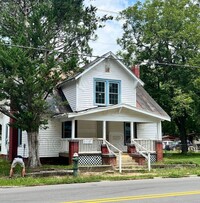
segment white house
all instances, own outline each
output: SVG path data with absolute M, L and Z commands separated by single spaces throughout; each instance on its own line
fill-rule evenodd
M 65 105 L 51 99 L 48 101 L 51 105 L 52 109 L 55 113 L 53 117 L 49 119 L 48 129 L 39 131 L 39 152 L 41 158 L 51 158 L 68 157 L 70 164 L 74 152 L 79 153 L 79 164 L 103 164 L 110 161 L 110 157 L 114 157 L 119 155 L 123 152 L 129 152 L 129 154 L 136 152 L 143 155 L 151 153 L 153 159 L 162 160 L 162 129 L 161 122 L 165 120 L 170 121 L 170 117 L 166 113 L 150 96 L 143 88 L 144 83 L 136 76 L 138 72 L 137 66 L 135 70 L 136 75 L 128 68 L 111 52 L 100 57 L 84 67 L 82 72 L 60 83 L 56 88 L 58 94 L 63 101 L 68 101 Z M 13 142 L 10 135 L 13 131 L 8 129 L 9 118 L 1 114 L 0 120 L 2 140 L 1 145 L 1 155 L 6 155 L 13 152 L 8 151 L 8 141 Z M 27 134 L 23 132 L 16 131 L 18 141 L 17 152 L 26 158 L 28 155 Z

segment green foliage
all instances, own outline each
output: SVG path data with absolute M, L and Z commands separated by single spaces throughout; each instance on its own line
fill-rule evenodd
M 198 117 L 199 107 L 199 87 L 198 83 L 200 76 L 199 68 L 200 32 L 200 6 L 191 0 L 171 0 L 167 1 L 163 0 L 146 0 L 143 4 L 139 2 L 125 10 L 121 14 L 119 18 L 124 20 L 123 28 L 124 32 L 122 38 L 118 39 L 118 42 L 122 49 L 119 53 L 126 61 L 128 66 L 145 61 L 146 65 L 141 66 L 141 77 L 145 83 L 145 87 L 153 98 L 163 107 L 172 118 L 172 121 L 176 126 L 182 139 L 183 144 L 187 142 L 186 133 L 197 130 L 199 121 Z M 174 133 L 169 131 L 165 133 Z
M 62 77 L 71 70 L 75 72 L 81 61 L 85 60 L 84 54 L 92 53 L 87 42 L 94 36 L 95 30 L 99 27 L 106 18 L 102 19 L 98 18 L 95 14 L 96 8 L 92 7 L 84 8 L 83 1 L 61 0 L 58 1 L 52 0 L 46 1 L 26 1 L 26 5 L 19 1 L 0 1 L 2 6 L 0 10 L 0 83 L 1 92 L 0 99 L 8 99 L 12 101 L 11 107 L 14 112 L 12 116 L 16 119 L 15 125 L 23 130 L 31 132 L 37 131 L 39 126 L 46 124 L 46 119 L 42 116 L 47 112 L 48 106 L 45 100 L 53 93 L 53 90 Z M 6 105 L 10 105 L 8 102 Z
M 0 159 L 0 168 L 1 168 L 0 172 L 0 176 L 8 176 L 9 175 L 10 165 L 9 161 L 5 160 L 1 158 Z
M 102 26 L 104 21 L 111 18 L 106 16 L 100 18 L 96 16 L 96 8 L 91 6 L 89 7 L 84 7 L 83 0 L 43 0 L 39 1 L 35 0 L 20 1 L 0 0 L 0 90 L 0 99 L 6 102 L 0 106 L 0 111 L 9 116 L 15 119 L 14 126 L 26 131 L 29 135 L 33 135 L 38 132 L 39 127 L 47 125 L 47 117 L 55 112 L 49 112 L 49 106 L 47 99 L 53 96 L 56 85 L 64 78 L 76 73 L 80 64 L 86 61 L 86 56 L 92 52 L 89 46 L 88 41 L 96 38 L 95 31 L 97 28 Z M 31 142 L 36 144 L 37 149 L 37 140 Z M 33 160 L 32 155 L 29 154 L 29 157 Z M 37 151 L 34 156 L 38 156 Z M 10 106 L 11 111 L 7 110 Z

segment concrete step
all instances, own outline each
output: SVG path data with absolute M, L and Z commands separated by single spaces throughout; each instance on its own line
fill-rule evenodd
M 133 173 L 142 172 L 140 173 L 147 171 L 147 166 L 145 165 L 140 165 L 135 161 L 133 157 L 126 153 L 124 154 L 122 154 L 122 169 L 123 173 Z M 117 164 L 115 168 L 114 169 L 115 171 L 119 171 L 119 161 L 117 158 Z
M 128 154 L 122 154 L 121 159 L 122 157 L 121 162 L 122 160 L 122 165 L 137 165 L 137 164 L 133 158 Z M 117 166 L 119 162 L 119 161 L 118 157 L 117 160 Z

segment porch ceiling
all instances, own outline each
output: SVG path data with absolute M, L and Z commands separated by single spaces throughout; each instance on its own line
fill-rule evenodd
M 144 111 L 128 105 L 124 104 L 120 104 L 118 105 L 114 105 L 106 107 L 100 107 L 83 111 L 64 114 L 61 115 L 62 119 L 66 118 L 71 119 L 73 118 L 77 120 L 84 120 L 109 121 L 121 121 L 126 122 L 130 121 L 135 122 L 157 122 L 163 120 L 168 120 L 168 118 L 159 115 Z

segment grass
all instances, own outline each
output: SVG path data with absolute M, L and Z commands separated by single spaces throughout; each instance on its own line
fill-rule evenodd
M 183 154 L 175 152 L 165 152 L 164 155 L 164 159 L 163 163 L 166 164 L 195 164 L 200 165 L 200 153 L 188 152 L 187 154 Z
M 84 173 L 80 174 L 76 177 L 68 175 L 64 176 L 39 177 L 28 177 L 22 178 L 20 177 L 21 169 L 20 167 L 17 167 L 15 171 L 15 175 L 18 175 L 11 179 L 8 178 L 9 174 L 10 166 L 10 162 L 6 160 L 0 159 L 0 186 L 8 186 L 6 187 L 15 186 L 31 186 L 42 185 L 65 184 L 75 183 L 96 182 L 109 180 L 111 181 L 122 180 L 147 179 L 157 177 L 161 177 L 165 178 L 169 177 L 172 178 L 176 178 L 183 177 L 191 175 L 196 175 L 200 176 L 200 153 L 189 153 L 185 155 L 177 153 L 171 152 L 164 153 L 164 158 L 163 162 L 159 163 L 160 165 L 165 166 L 174 166 L 172 167 L 154 168 L 149 172 L 131 174 L 131 173 L 127 174 L 122 172 L 121 174 L 117 173 L 112 174 L 100 173 L 101 174 L 93 173 Z M 40 168 L 36 169 L 37 171 L 41 170 L 62 169 L 71 169 L 71 166 L 48 165 L 44 165 Z M 195 164 L 196 167 L 185 166 L 189 164 Z M 26 172 L 33 172 L 30 169 Z

